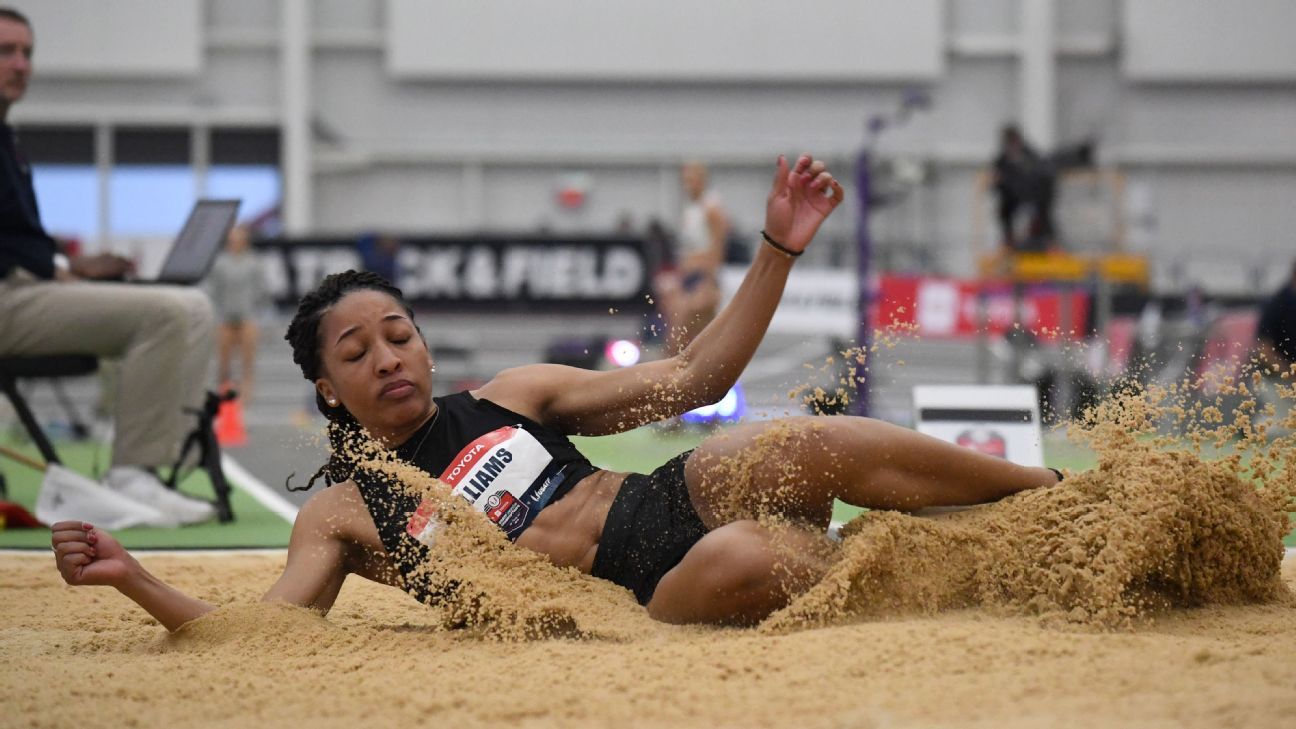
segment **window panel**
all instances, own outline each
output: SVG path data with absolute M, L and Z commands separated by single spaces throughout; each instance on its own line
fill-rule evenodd
M 75 238 L 84 242 L 97 239 L 99 218 L 99 198 L 97 169 L 91 165 L 53 164 L 33 164 L 33 183 L 43 224 L 49 233 L 57 237 Z

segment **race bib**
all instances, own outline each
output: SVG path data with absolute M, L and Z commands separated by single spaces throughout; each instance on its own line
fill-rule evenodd
M 452 488 L 452 492 L 470 503 L 512 538 L 516 538 L 547 503 L 556 487 L 564 478 L 564 468 L 549 474 L 553 458 L 534 436 L 519 426 L 505 426 L 476 438 L 462 450 L 440 476 L 441 480 Z M 410 518 L 406 531 L 417 540 L 429 546 L 433 545 L 439 525 L 436 502 L 425 499 Z

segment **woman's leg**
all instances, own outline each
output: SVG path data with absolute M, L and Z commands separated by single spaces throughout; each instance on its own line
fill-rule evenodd
M 704 523 L 712 529 L 738 519 L 769 516 L 792 518 L 821 529 L 829 523 L 834 499 L 863 507 L 909 511 L 931 506 L 966 505 L 993 501 L 1023 490 L 1057 483 L 1056 475 L 1047 469 L 1023 466 L 877 420 L 842 416 L 838 417 L 804 417 L 738 426 L 712 437 L 699 446 L 686 463 L 685 473 L 690 495 Z
M 647 606 L 650 616 L 661 621 L 678 624 L 689 623 L 752 624 L 763 619 L 817 582 L 827 570 L 833 546 L 822 533 L 790 525 L 774 525 L 745 520 L 731 523 L 711 531 L 689 550 L 682 561 L 662 578 Z
M 237 332 L 234 325 L 227 322 L 220 322 L 218 329 L 218 377 L 217 384 L 219 388 L 224 388 L 226 384 L 232 382 L 232 359 L 237 339 Z
M 241 381 L 240 398 L 246 407 L 252 395 L 255 382 L 254 364 L 256 353 L 258 337 L 257 325 L 250 320 L 245 320 L 240 324 L 239 337 L 241 368 Z
M 685 480 L 695 507 L 709 531 L 661 581 L 647 607 L 651 616 L 665 622 L 752 623 L 760 621 L 817 582 L 827 570 L 834 548 L 824 533 L 835 499 L 872 508 L 911 510 L 929 506 L 971 504 L 992 501 L 1022 490 L 1056 484 L 1056 475 L 1047 469 L 1026 467 L 879 421 L 852 417 L 805 417 L 735 427 L 705 441 L 685 463 Z

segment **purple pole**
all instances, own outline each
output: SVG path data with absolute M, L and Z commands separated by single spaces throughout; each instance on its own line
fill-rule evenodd
M 867 146 L 859 153 L 856 164 L 856 184 L 859 212 L 856 235 L 857 251 L 857 329 L 856 346 L 866 354 L 871 343 L 871 331 L 868 313 L 871 297 L 869 289 L 869 273 L 871 258 L 871 238 L 869 225 L 870 207 L 870 152 Z M 870 409 L 868 374 L 864 368 L 873 364 L 867 360 L 864 364 L 855 363 L 853 367 L 855 394 L 852 411 L 855 415 L 868 416 Z

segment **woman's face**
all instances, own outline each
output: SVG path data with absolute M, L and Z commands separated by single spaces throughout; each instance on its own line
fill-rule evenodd
M 242 226 L 237 226 L 232 228 L 227 238 L 227 251 L 234 254 L 238 254 L 247 250 L 250 245 L 250 233 L 248 229 Z
M 393 445 L 406 440 L 431 413 L 431 355 L 402 305 L 386 293 L 372 290 L 358 290 L 345 295 L 321 319 L 319 344 L 323 366 L 321 376 L 316 382 L 317 391 L 331 404 L 342 404 L 373 435 Z

